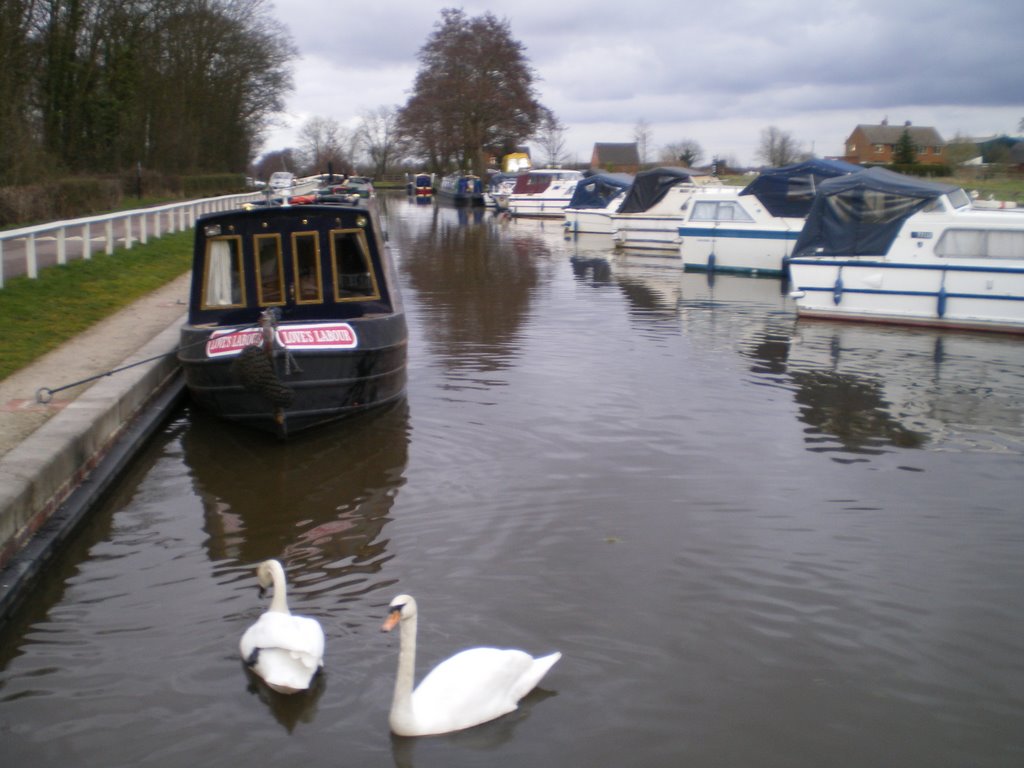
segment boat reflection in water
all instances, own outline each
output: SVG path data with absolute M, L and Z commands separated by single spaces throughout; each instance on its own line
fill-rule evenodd
M 936 450 L 985 451 L 1024 451 L 1024 346 L 1009 339 L 934 330 L 885 329 L 848 326 L 840 322 L 800 322 L 789 344 L 785 370 L 797 388 L 797 401 L 801 406 L 801 418 L 816 429 L 806 437 L 819 450 L 832 450 L 827 434 L 840 440 L 845 451 L 873 453 L 888 445 Z
M 290 585 L 300 584 L 305 597 L 328 593 L 341 604 L 362 594 L 369 574 L 377 572 L 386 560 L 386 541 L 379 538 L 403 481 L 408 452 L 408 406 L 404 400 L 380 413 L 369 413 L 309 434 L 293 443 L 273 444 L 253 439 L 250 433 L 197 411 L 183 440 L 186 459 L 193 470 L 193 484 L 204 509 L 208 553 L 213 562 L 228 560 L 249 566 L 273 556 L 285 565 Z
M 804 439 L 809 451 L 831 454 L 834 461 L 864 461 L 869 456 L 892 449 L 1024 452 L 1024 346 L 1012 339 L 937 329 L 863 326 L 835 321 L 797 319 L 786 283 L 777 279 L 681 272 L 655 266 L 633 257 L 608 261 L 611 274 L 582 257 L 573 262 L 577 277 L 587 276 L 596 286 L 613 278 L 642 316 L 670 312 L 678 316 L 683 331 L 702 344 L 729 346 L 754 361 L 751 370 L 761 383 L 792 391 L 800 419 L 806 426 Z

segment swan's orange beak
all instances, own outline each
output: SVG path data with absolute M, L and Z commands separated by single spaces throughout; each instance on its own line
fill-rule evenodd
M 399 607 L 390 612 L 388 617 L 381 627 L 381 631 L 387 632 L 393 629 L 399 622 L 401 618 L 401 611 Z

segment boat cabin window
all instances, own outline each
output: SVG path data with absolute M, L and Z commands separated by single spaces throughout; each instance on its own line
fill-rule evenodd
M 275 233 L 255 236 L 255 249 L 258 280 L 257 279 L 258 301 L 259 305 L 277 305 L 285 303 L 282 253 L 280 236 Z
M 753 217 L 739 204 L 732 201 L 699 201 L 694 204 L 690 220 L 715 222 L 722 221 L 753 222 Z
M 967 229 L 949 229 L 943 233 L 935 247 L 935 252 L 939 257 L 956 258 L 1024 259 L 1024 231 Z
M 379 298 L 379 291 L 371 264 L 370 255 L 365 233 L 362 229 L 333 230 L 331 234 L 332 260 L 334 272 L 335 301 L 362 300 L 370 298 Z
M 319 247 L 317 232 L 292 233 L 293 268 L 296 288 L 296 304 L 322 302 L 322 278 L 320 266 Z
M 244 287 L 244 279 L 240 236 L 209 238 L 206 247 L 205 272 L 203 279 L 202 305 L 204 309 L 212 309 L 243 306 L 246 302 Z
M 957 209 L 971 206 L 971 200 L 965 189 L 959 188 L 947 194 L 948 200 L 954 209 Z

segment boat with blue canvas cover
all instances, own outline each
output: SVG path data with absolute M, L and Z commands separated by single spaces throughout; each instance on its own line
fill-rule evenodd
M 613 230 L 612 237 L 616 246 L 636 250 L 666 251 L 678 255 L 679 241 L 678 230 L 684 219 L 684 206 L 696 190 L 705 185 L 720 185 L 715 177 L 699 171 L 682 167 L 660 167 L 637 173 L 621 206 L 611 216 Z
M 678 228 L 680 257 L 686 270 L 730 272 L 780 277 L 786 273 L 786 262 L 801 232 L 818 186 L 823 180 L 860 171 L 862 167 L 841 161 L 812 159 L 804 162 L 764 170 L 747 187 L 705 187 L 688 202 L 684 220 Z
M 908 177 L 879 167 L 821 182 L 789 266 L 799 316 L 1024 333 L 1024 214 L 1015 210 L 978 210 L 961 187 Z
M 565 218 L 565 231 L 567 235 L 577 235 L 581 233 L 609 234 L 613 232 L 611 214 L 619 209 L 634 179 L 633 175 L 616 173 L 595 173 L 578 182 L 571 199 L 564 212 Z

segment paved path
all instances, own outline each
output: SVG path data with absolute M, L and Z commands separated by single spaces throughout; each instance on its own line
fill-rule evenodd
M 48 406 L 36 403 L 36 391 L 42 387 L 54 389 L 119 367 L 137 350 L 143 347 L 167 327 L 181 319 L 186 311 L 190 277 L 187 273 L 164 287 L 144 297 L 0 382 L 0 457 L 5 455 L 66 406 L 87 391 L 95 382 L 56 393 Z

